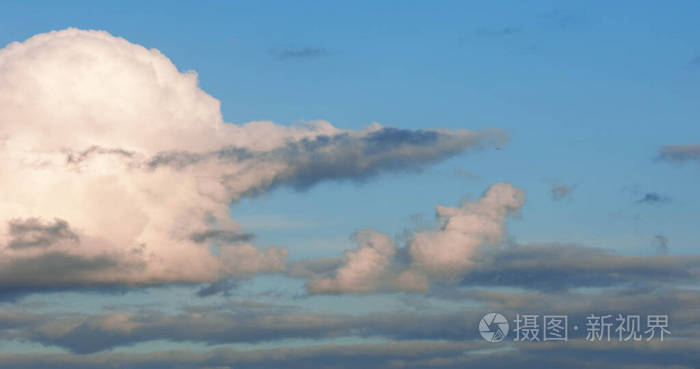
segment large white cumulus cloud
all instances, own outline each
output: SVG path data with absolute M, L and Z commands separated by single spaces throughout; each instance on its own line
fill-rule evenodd
M 70 286 L 77 284 L 139 284 L 213 281 L 227 275 L 242 275 L 283 270 L 287 251 L 279 246 L 259 250 L 230 217 L 228 205 L 244 196 L 282 185 L 305 188 L 325 179 L 360 179 L 386 171 L 404 170 L 419 167 L 457 153 L 505 139 L 500 131 L 435 130 L 417 131 L 384 128 L 375 124 L 362 131 L 343 131 L 322 120 L 291 128 L 268 122 L 252 122 L 240 125 L 223 122 L 218 101 L 200 89 L 195 72 L 181 73 L 165 55 L 103 32 L 71 29 L 39 35 L 11 44 L 0 51 L 0 288 Z

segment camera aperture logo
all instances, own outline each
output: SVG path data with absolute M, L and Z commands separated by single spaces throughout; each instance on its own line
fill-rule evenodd
M 502 342 L 508 334 L 509 328 L 509 324 L 506 318 L 501 314 L 491 312 L 493 313 L 488 313 L 479 321 L 479 331 L 483 339 L 490 342 Z

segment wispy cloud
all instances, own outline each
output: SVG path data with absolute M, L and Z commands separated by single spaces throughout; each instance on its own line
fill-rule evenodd
M 566 199 L 572 196 L 573 192 L 576 188 L 576 185 L 554 184 L 550 190 L 550 194 L 553 200 L 557 201 Z
M 657 252 L 661 254 L 667 254 L 669 250 L 669 242 L 667 238 L 665 236 L 661 235 L 657 235 L 653 237 L 653 239 L 652 243 Z
M 700 161 L 700 144 L 691 144 L 687 145 L 669 145 L 661 147 L 659 150 L 657 158 L 662 160 L 679 163 L 689 161 Z
M 196 295 L 200 297 L 207 297 L 217 295 L 221 295 L 227 297 L 231 295 L 231 291 L 237 288 L 239 285 L 238 281 L 232 278 L 227 278 L 207 285 L 202 287 L 197 291 Z
M 668 197 L 658 193 L 654 192 L 649 192 L 645 194 L 644 195 L 644 196 L 635 202 L 642 204 L 655 204 L 657 205 L 666 203 L 670 201 Z
M 305 48 L 290 49 L 286 49 L 280 50 L 275 52 L 275 55 L 278 60 L 303 59 L 311 59 L 323 57 L 330 55 L 330 51 L 325 48 L 303 47 Z
M 480 176 L 470 171 L 463 169 L 456 169 L 454 172 L 455 176 L 459 177 L 460 178 L 472 180 L 476 180 L 480 179 Z

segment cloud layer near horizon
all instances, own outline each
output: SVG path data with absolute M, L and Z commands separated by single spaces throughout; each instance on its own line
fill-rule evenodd
M 304 189 L 324 180 L 362 180 L 384 172 L 414 170 L 455 154 L 505 140 L 501 131 L 435 130 L 415 131 L 382 127 L 376 123 L 361 131 L 341 130 L 322 120 L 299 126 L 284 126 L 269 122 L 252 122 L 240 125 L 223 122 L 219 101 L 199 89 L 196 72 L 180 73 L 172 62 L 157 50 L 145 48 L 104 32 L 69 29 L 35 36 L 24 42 L 14 42 L 0 51 L 0 181 L 3 206 L 0 210 L 0 291 L 4 289 L 185 282 L 213 282 L 229 275 L 243 276 L 284 270 L 287 251 L 284 247 L 255 248 L 249 236 L 230 218 L 229 203 L 282 185 Z

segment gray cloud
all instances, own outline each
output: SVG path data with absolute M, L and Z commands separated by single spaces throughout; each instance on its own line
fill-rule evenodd
M 570 368 L 627 369 L 693 369 L 700 360 L 699 346 L 700 341 L 696 340 L 659 344 L 655 342 L 644 342 L 629 344 L 611 342 L 595 343 L 577 340 L 568 342 L 549 342 L 506 344 L 496 345 L 484 342 L 426 342 L 420 341 L 346 345 L 329 345 L 244 351 L 222 348 L 204 352 L 182 350 L 146 353 L 106 353 L 83 355 L 57 354 L 10 354 L 0 355 L 0 360 L 10 369 L 33 369 L 49 367 L 53 369 L 97 369 L 110 368 L 151 369 L 179 368 L 183 369 L 228 368 L 254 369 L 261 368 L 322 368 L 331 367 L 340 369 L 371 368 L 385 369 L 426 368 L 460 369 L 465 367 L 479 369 L 503 369 L 516 367 L 550 369 Z
M 161 340 L 176 342 L 197 342 L 212 345 L 235 343 L 273 342 L 288 339 L 320 340 L 344 337 L 379 338 L 397 341 L 427 340 L 448 341 L 479 340 L 476 324 L 487 311 L 498 311 L 512 318 L 517 314 L 565 314 L 571 316 L 572 321 L 584 326 L 587 314 L 666 314 L 670 317 L 673 337 L 691 339 L 698 338 L 700 326 L 700 293 L 692 289 L 641 287 L 603 290 L 599 292 L 512 292 L 501 290 L 447 289 L 435 292 L 427 297 L 468 302 L 457 311 L 437 312 L 433 310 L 395 311 L 365 314 L 301 313 L 288 307 L 244 302 L 188 308 L 182 313 L 169 314 L 147 310 L 126 313 L 112 312 L 95 315 L 54 313 L 42 314 L 6 311 L 0 314 L 0 338 L 25 340 L 51 346 L 58 346 L 80 354 L 92 353 L 142 342 Z M 572 339 L 581 338 L 586 332 L 571 333 Z
M 307 189 L 324 180 L 346 180 L 363 181 L 384 172 L 416 171 L 427 165 L 470 149 L 478 149 L 507 141 L 507 135 L 499 130 L 489 130 L 469 133 L 428 130 L 410 130 L 394 128 L 382 128 L 360 136 L 343 133 L 331 136 L 324 136 L 287 143 L 284 147 L 264 152 L 254 152 L 246 149 L 232 148 L 207 153 L 173 152 L 160 153 L 147 162 L 148 167 L 155 169 L 164 166 L 182 169 L 205 161 L 216 160 L 222 161 L 233 160 L 244 163 L 257 164 L 284 162 L 290 167 L 276 176 L 272 180 L 248 191 L 250 196 L 269 188 L 282 185 L 288 185 L 300 190 Z M 234 182 L 229 186 L 237 186 Z
M 658 193 L 654 192 L 647 192 L 643 197 L 636 201 L 637 203 L 650 204 L 662 204 L 667 202 L 671 200 L 667 197 Z
M 239 282 L 231 278 L 227 278 L 207 285 L 199 289 L 196 294 L 200 297 L 207 297 L 220 294 L 227 297 L 231 295 L 231 291 L 239 286 Z
M 484 304 L 489 309 L 500 311 L 508 315 L 519 313 L 558 313 L 568 315 L 574 318 L 581 318 L 592 313 L 603 314 L 668 314 L 673 318 L 674 336 L 696 336 L 700 333 L 695 328 L 700 327 L 700 311 L 698 307 L 700 300 L 700 292 L 692 288 L 679 288 L 667 285 L 659 286 L 638 286 L 605 288 L 594 291 L 575 290 L 563 291 L 539 291 L 475 288 L 467 287 L 436 290 L 426 297 L 458 302 L 462 301 L 477 302 Z M 678 330 L 687 328 L 684 334 Z
M 559 291 L 577 287 L 589 287 L 616 286 L 633 284 L 670 282 L 681 283 L 696 283 L 700 277 L 700 256 L 673 256 L 669 255 L 647 256 L 636 256 L 616 254 L 609 251 L 568 244 L 531 244 L 481 253 L 478 262 L 465 274 L 462 284 L 473 286 L 493 286 L 514 287 L 550 291 Z
M 550 192 L 552 199 L 557 201 L 565 199 L 570 197 L 575 189 L 577 185 L 555 184 L 550 190 Z
M 78 235 L 72 231 L 68 223 L 64 220 L 55 218 L 53 222 L 47 222 L 37 218 L 29 218 L 27 219 L 15 219 L 10 221 L 8 225 L 8 234 L 10 238 L 7 247 L 14 249 L 37 248 L 46 248 L 58 242 L 65 241 L 72 241 L 77 242 L 79 239 Z
M 112 155 L 121 156 L 127 158 L 135 157 L 135 153 L 123 149 L 115 148 L 106 148 L 98 146 L 92 146 L 85 150 L 76 152 L 68 149 L 64 150 L 66 157 L 66 164 L 78 164 L 85 161 L 94 156 L 99 155 Z
M 287 49 L 281 50 L 275 53 L 277 59 L 281 60 L 298 59 L 309 59 L 322 57 L 330 55 L 330 51 L 324 48 L 303 47 L 305 48 L 291 49 Z
M 97 272 L 102 272 L 118 274 L 139 272 L 141 266 L 134 264 L 125 264 L 118 259 L 109 255 L 89 256 L 81 256 L 60 252 L 50 251 L 37 256 L 28 256 L 3 265 L 0 269 L 0 299 L 14 299 L 30 293 L 52 291 L 60 291 L 69 289 L 84 290 L 100 290 L 104 288 L 111 290 L 118 290 L 129 286 L 128 284 L 106 280 L 102 281 L 91 281 L 87 276 Z
M 679 163 L 689 161 L 700 161 L 700 144 L 693 144 L 691 145 L 669 145 L 661 147 L 658 154 L 658 159 L 673 162 L 677 162 Z
M 340 256 L 336 258 L 305 259 L 291 263 L 287 269 L 287 274 L 292 277 L 299 278 L 310 278 L 321 275 L 329 275 L 343 264 L 343 260 Z
M 403 312 L 379 313 L 358 316 L 350 315 L 322 313 L 307 314 L 297 313 L 282 313 L 254 307 L 233 312 L 200 310 L 172 315 L 153 311 L 144 311 L 133 313 L 105 313 L 98 315 L 74 314 L 53 314 L 7 313 L 0 316 L 0 337 L 7 339 L 18 339 L 61 347 L 75 353 L 86 354 L 153 340 L 166 340 L 176 342 L 198 342 L 209 344 L 271 342 L 291 338 L 312 339 L 316 340 L 343 337 L 381 337 L 398 340 L 429 339 L 474 339 L 478 333 L 473 330 L 473 324 L 478 321 L 480 312 L 464 312 L 445 314 L 420 314 Z
M 466 179 L 473 180 L 477 180 L 481 177 L 467 170 L 461 169 L 456 169 L 454 172 L 455 176 Z
M 0 355 L 0 361 L 13 364 L 12 368 L 38 368 L 48 360 L 56 361 L 50 368 L 98 368 L 106 367 L 143 368 L 178 367 L 187 368 L 220 367 L 276 367 L 284 363 L 285 368 L 333 367 L 410 368 L 501 368 L 509 368 L 519 364 L 525 367 L 552 368 L 656 368 L 671 367 L 688 368 L 699 359 L 700 293 L 694 289 L 664 287 L 635 287 L 585 291 L 550 292 L 452 288 L 436 291 L 426 298 L 456 299 L 463 307 L 457 311 L 437 313 L 433 310 L 384 312 L 364 315 L 319 313 L 302 314 L 287 307 L 242 301 L 188 308 L 176 315 L 144 310 L 128 313 L 111 312 L 94 315 L 57 313 L 36 314 L 19 311 L 0 311 L 0 338 L 25 340 L 65 348 L 80 355 L 54 354 Z M 570 333 L 570 342 L 511 343 L 493 344 L 480 341 L 475 323 L 488 311 L 498 311 L 511 318 L 517 314 L 565 314 L 571 317 L 570 323 L 584 326 L 587 314 L 669 314 L 673 339 L 662 342 L 582 342 L 586 330 Z M 338 337 L 383 338 L 393 342 L 376 344 L 340 345 L 244 351 L 213 350 L 207 353 L 191 353 L 186 351 L 140 354 L 95 353 L 103 350 L 156 340 L 211 344 L 270 342 L 292 338 L 321 340 Z M 225 358 L 213 359 L 224 352 Z
M 248 242 L 254 240 L 254 235 L 250 233 L 241 233 L 225 230 L 215 229 L 211 229 L 205 231 L 193 233 L 190 237 L 191 240 L 197 243 L 202 243 L 210 241 L 215 241 L 225 243 Z
M 665 236 L 661 235 L 657 235 L 653 237 L 652 243 L 657 252 L 661 254 L 665 254 L 668 253 L 669 249 L 668 240 Z
M 280 348 L 263 350 L 239 351 L 227 348 L 218 349 L 207 352 L 180 351 L 158 352 L 143 354 L 109 353 L 86 355 L 44 354 L 16 355 L 18 354 L 0 355 L 0 361 L 14 369 L 29 369 L 50 367 L 54 369 L 95 369 L 110 368 L 153 369 L 180 368 L 184 369 L 227 368 L 255 369 L 262 368 L 348 368 L 394 368 L 411 367 L 410 362 L 423 362 L 428 363 L 432 360 L 438 361 L 430 366 L 445 367 L 443 359 L 466 356 L 464 352 L 487 348 L 486 342 L 406 342 L 392 343 L 345 345 L 332 345 L 314 346 L 294 349 Z
M 359 138 L 349 136 L 345 134 L 321 137 L 314 140 L 303 140 L 297 144 L 291 144 L 277 154 L 289 158 L 295 173 L 284 174 L 280 181 L 286 182 L 299 189 L 308 188 L 323 179 L 349 179 L 362 180 L 375 176 L 383 171 L 393 172 L 419 169 L 423 166 L 454 155 L 468 149 L 478 148 L 507 140 L 503 132 L 496 130 L 485 131 L 472 136 L 457 136 L 447 133 L 419 130 L 415 131 L 392 128 L 384 128 Z M 325 155 L 313 154 L 322 151 Z

